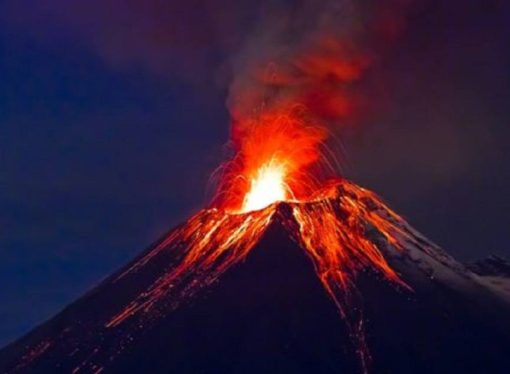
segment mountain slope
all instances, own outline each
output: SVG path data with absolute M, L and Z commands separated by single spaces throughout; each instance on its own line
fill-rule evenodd
M 34 331 L 0 351 L 0 372 L 149 372 L 210 373 L 265 372 L 328 373 L 361 371 L 357 341 L 317 276 L 317 266 L 297 238 L 296 203 L 281 203 L 273 209 L 225 218 L 217 210 L 203 211 L 170 233 L 123 269 Z M 456 261 L 401 220 L 395 219 L 377 199 L 356 203 L 370 206 L 371 212 L 396 224 L 398 243 L 391 243 L 377 228 L 367 224 L 363 235 L 380 250 L 385 259 L 409 287 L 400 287 L 371 267 L 365 267 L 356 275 L 356 288 L 349 290 L 357 301 L 348 312 L 361 315 L 371 359 L 370 369 L 374 372 L 507 372 L 509 365 L 510 328 L 509 305 L 504 293 Z M 200 229 L 211 222 L 219 222 L 230 231 L 249 223 L 265 222 L 244 243 L 231 242 L 226 251 L 216 256 L 218 235 L 203 234 Z M 194 263 L 182 269 L 192 251 L 183 254 L 187 241 L 202 240 L 203 257 L 193 257 Z M 348 194 L 339 187 L 340 194 L 331 198 L 339 201 Z M 349 220 L 340 209 L 338 219 Z M 192 227 L 195 236 L 183 235 Z M 242 254 L 235 258 L 229 256 L 236 251 Z M 172 278 L 176 268 L 179 278 Z M 221 220 L 211 221 L 218 214 Z

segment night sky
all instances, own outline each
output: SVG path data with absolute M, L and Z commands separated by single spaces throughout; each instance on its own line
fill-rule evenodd
M 43 3 L 35 0 L 0 0 L 0 299 L 0 345 L 5 344 L 52 315 L 130 259 L 174 225 L 207 204 L 213 189 L 209 176 L 226 156 L 225 144 L 229 135 L 229 115 L 225 103 L 232 74 L 229 63 L 260 17 L 257 3 L 221 0 L 212 5 L 199 0 L 166 4 L 162 1 L 56 0 Z M 510 155 L 508 148 L 510 109 L 510 6 L 504 0 L 422 1 L 412 5 L 404 32 L 367 79 L 377 82 L 379 89 L 366 96 L 385 105 L 358 127 L 337 130 L 344 147 L 343 173 L 356 182 L 377 192 L 424 234 L 460 260 L 467 261 L 495 254 L 510 257 L 507 239 L 510 205 Z

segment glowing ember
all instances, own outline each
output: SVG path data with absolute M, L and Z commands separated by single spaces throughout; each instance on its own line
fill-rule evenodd
M 269 163 L 261 167 L 257 172 L 255 177 L 250 180 L 250 189 L 245 197 L 242 208 L 242 212 L 247 212 L 262 209 L 276 202 L 286 200 L 290 193 L 289 188 L 285 182 L 286 173 L 286 169 L 284 165 L 279 163 L 275 160 L 271 160 Z

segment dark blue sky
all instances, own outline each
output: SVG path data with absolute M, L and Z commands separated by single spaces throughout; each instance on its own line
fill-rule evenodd
M 191 6 L 176 7 L 180 14 L 169 13 L 167 21 L 173 24 L 175 39 L 146 39 L 131 30 L 156 20 L 153 15 L 122 8 L 122 2 L 110 1 L 117 7 L 111 23 L 97 21 L 103 13 L 93 7 L 82 16 L 57 12 L 60 7 L 38 6 L 31 0 L 0 2 L 0 172 L 0 346 L 52 315 L 127 261 L 172 226 L 206 203 L 209 176 L 222 158 L 229 130 L 225 101 L 228 81 L 224 66 L 238 41 L 227 38 L 228 27 L 239 28 L 236 22 L 227 23 L 227 31 L 215 34 L 221 41 L 212 42 L 203 26 L 211 9 L 199 11 L 198 21 Z M 429 1 L 413 14 L 403 38 L 374 75 L 386 89 L 391 106 L 361 129 L 341 133 L 347 153 L 345 173 L 359 183 L 375 190 L 421 231 L 463 261 L 494 253 L 510 256 L 507 240 L 509 215 L 510 55 L 508 44 L 510 17 L 507 4 L 501 1 L 468 0 L 464 1 Z M 250 20 L 250 6 L 238 7 L 225 0 L 225 12 L 220 19 Z M 238 29 L 248 33 L 247 25 Z

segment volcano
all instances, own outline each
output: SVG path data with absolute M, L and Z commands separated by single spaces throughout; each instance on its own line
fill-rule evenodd
M 48 321 L 0 351 L 0 372 L 5 373 L 98 373 L 102 372 L 179 373 L 319 373 L 357 372 L 426 373 L 434 372 L 507 373 L 510 367 L 510 297 L 502 282 L 507 275 L 490 276 L 461 264 L 416 231 L 374 194 L 343 179 L 327 186 L 306 202 L 277 202 L 259 210 L 234 214 L 214 208 L 204 209 L 168 233 L 129 264 Z

